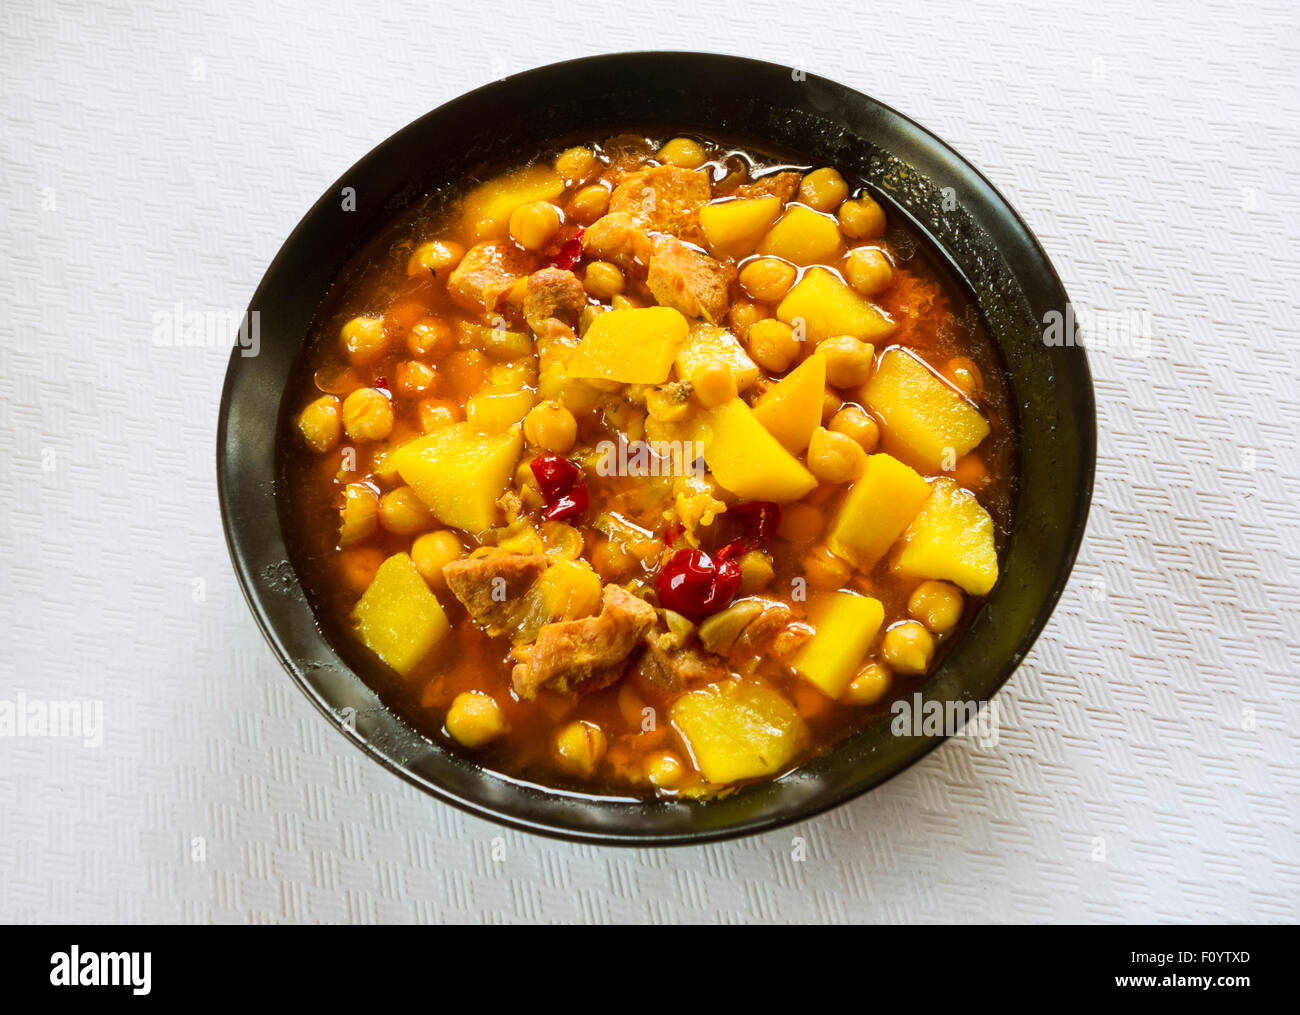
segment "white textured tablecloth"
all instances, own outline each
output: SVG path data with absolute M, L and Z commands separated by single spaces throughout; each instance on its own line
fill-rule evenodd
M 687 920 L 1294 921 L 1300 918 L 1300 780 L 1296 777 L 1300 657 L 1297 269 L 1300 265 L 1300 14 L 1292 3 L 922 4 L 901 0 L 804 8 L 758 0 L 572 7 L 567 16 L 484 0 L 420 6 L 224 0 L 177 12 L 171 4 L 78 5 L 5 0 L 0 17 L 0 585 L 0 700 L 102 700 L 103 746 L 66 738 L 0 737 L 0 919 L 76 921 Z M 173 307 L 238 313 L 289 230 L 329 183 L 373 145 L 432 106 L 503 74 L 574 55 L 643 48 L 719 50 L 805 67 L 878 97 L 935 130 L 991 178 L 1037 231 L 1077 304 L 1150 317 L 1150 355 L 1123 344 L 1093 352 L 1101 431 L 1098 483 L 1088 534 L 1071 585 L 1035 649 L 1001 694 L 998 746 L 953 740 L 884 787 L 824 817 L 755 839 L 687 850 L 633 851 L 571 846 L 503 830 L 429 799 L 370 762 L 323 721 L 276 665 L 247 612 L 227 561 L 213 487 L 216 407 L 228 350 L 155 348 L 155 314 Z

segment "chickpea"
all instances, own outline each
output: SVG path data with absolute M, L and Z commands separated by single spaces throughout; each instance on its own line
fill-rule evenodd
M 402 535 L 412 535 L 430 527 L 436 520 L 433 514 L 410 486 L 402 486 L 388 492 L 381 497 L 379 503 L 379 522 L 386 531 Z
M 696 169 L 705 163 L 707 156 L 704 148 L 695 140 L 684 137 L 678 137 L 666 142 L 656 155 L 657 160 L 664 164 L 686 169 Z
M 298 429 L 308 446 L 318 453 L 328 452 L 336 445 L 341 435 L 340 402 L 338 398 L 332 395 L 323 395 L 307 405 L 299 415 L 297 422 Z
M 742 337 L 747 336 L 748 331 L 754 324 L 768 316 L 762 306 L 746 301 L 740 300 L 733 303 L 727 319 L 735 332 Z
M 455 339 L 450 327 L 446 322 L 427 316 L 414 324 L 407 335 L 407 347 L 411 355 L 438 362 L 455 348 Z
M 822 482 L 838 484 L 850 482 L 858 478 L 865 467 L 867 458 L 866 453 L 858 442 L 844 434 L 819 427 L 813 432 L 807 451 L 807 468 Z
M 607 737 L 598 725 L 587 721 L 576 721 L 568 724 L 557 734 L 554 745 L 557 758 L 562 767 L 572 774 L 587 777 L 592 775 L 607 751 Z
M 846 388 L 864 383 L 870 374 L 874 359 L 874 349 L 872 345 L 861 341 L 848 334 L 824 339 L 817 348 L 825 354 L 827 383 L 835 387 Z
M 934 638 L 924 625 L 914 620 L 897 622 L 887 630 L 882 641 L 881 652 L 886 662 L 894 671 L 909 674 L 924 674 L 929 667 L 934 651 Z
M 873 238 L 882 234 L 885 229 L 886 220 L 883 208 L 873 199 L 865 196 L 856 200 L 845 201 L 840 207 L 838 217 L 841 231 L 851 239 Z
M 584 277 L 584 287 L 589 294 L 599 299 L 611 299 L 624 291 L 625 283 L 623 274 L 617 266 L 605 261 L 596 261 L 588 264 Z
M 348 321 L 341 330 L 340 336 L 343 347 L 352 365 L 366 365 L 379 359 L 387 351 L 389 336 L 381 317 L 359 316 Z
M 375 387 L 359 388 L 347 396 L 343 403 L 343 423 L 347 434 L 355 440 L 379 441 L 388 437 L 394 425 L 394 413 L 388 397 Z
M 418 361 L 403 361 L 396 366 L 394 374 L 395 391 L 404 396 L 417 398 L 429 392 L 436 380 L 436 375 L 430 367 Z
M 538 404 L 529 411 L 524 420 L 524 435 L 530 445 L 555 454 L 567 454 L 576 440 L 576 420 L 572 412 L 556 401 L 546 401 Z
M 694 392 L 702 404 L 708 407 L 718 406 L 738 396 L 738 389 L 736 380 L 729 367 L 723 362 L 715 362 L 707 365 L 695 373 L 691 379 Z
M 854 249 L 849 255 L 845 264 L 845 276 L 851 286 L 864 296 L 872 296 L 889 287 L 893 281 L 893 268 L 886 254 L 877 248 L 861 247 Z
M 754 299 L 762 302 L 773 303 L 779 302 L 786 294 L 793 284 L 797 273 L 795 267 L 787 262 L 774 257 L 762 257 L 749 261 L 740 271 L 738 277 L 741 287 Z
M 828 389 L 824 391 L 821 417 L 824 425 L 828 423 L 840 410 L 844 404 L 843 400 L 831 390 Z
M 865 706 L 873 704 L 880 700 L 889 689 L 892 676 L 888 669 L 878 663 L 872 662 L 862 667 L 848 686 L 842 700 L 847 704 Z
M 962 392 L 970 400 L 977 401 L 981 398 L 984 390 L 984 382 L 982 373 L 974 361 L 966 357 L 957 357 L 948 361 L 944 373 L 948 380 Z
M 991 480 L 982 458 L 978 455 L 973 453 L 964 456 L 956 461 L 952 476 L 960 485 L 972 490 L 980 490 Z
M 754 550 L 746 553 L 738 559 L 741 572 L 740 595 L 750 595 L 756 593 L 767 587 L 775 576 L 771 557 L 763 551 Z
M 600 403 L 601 393 L 596 387 L 581 380 L 573 380 L 564 384 L 559 391 L 559 401 L 572 413 L 576 416 L 590 412 Z
M 446 587 L 443 570 L 446 564 L 458 559 L 464 551 L 459 540 L 452 532 L 440 530 L 421 535 L 415 539 L 410 552 L 411 558 L 417 569 L 428 584 L 437 591 Z
M 845 405 L 836 412 L 829 423 L 829 430 L 843 434 L 855 440 L 867 454 L 873 453 L 879 445 L 879 427 L 875 420 L 861 408 L 855 405 Z
M 645 773 L 651 784 L 658 788 L 670 790 L 678 786 L 687 773 L 681 758 L 671 751 L 662 751 L 649 756 L 645 762 Z
M 585 147 L 579 146 L 569 148 L 559 154 L 555 161 L 555 168 L 561 177 L 570 182 L 586 178 L 598 165 L 598 159 L 592 150 Z
M 816 546 L 800 560 L 808 584 L 816 590 L 833 590 L 843 587 L 850 579 L 852 570 L 849 564 L 831 552 L 825 545 L 821 544 Z
M 574 195 L 569 204 L 569 214 L 579 225 L 588 225 L 605 214 L 610 200 L 610 191 L 598 184 L 592 184 L 581 189 Z
M 465 249 L 462 245 L 453 241 L 437 240 L 423 244 L 417 248 L 408 261 L 407 274 L 412 277 L 431 273 L 436 274 L 454 268 L 464 256 Z
M 825 526 L 825 519 L 822 512 L 817 506 L 803 502 L 797 502 L 784 507 L 778 531 L 779 537 L 789 542 L 803 544 L 811 542 L 821 535 Z
M 460 408 L 454 403 L 439 399 L 427 399 L 419 403 L 418 410 L 422 431 L 426 434 L 433 432 L 460 421 L 462 417 Z
M 797 357 L 800 350 L 800 342 L 795 338 L 791 326 L 779 320 L 772 318 L 759 321 L 749 328 L 746 340 L 751 354 L 757 364 L 771 373 L 782 373 L 787 370 Z
M 819 212 L 830 212 L 839 206 L 848 195 L 848 187 L 841 174 L 833 168 L 820 168 L 809 173 L 803 178 L 798 193 L 798 200 Z
M 448 734 L 464 747 L 475 748 L 494 740 L 506 732 L 505 718 L 496 700 L 488 694 L 477 691 L 459 693 L 451 704 L 445 718 L 445 724 Z
M 367 538 L 377 530 L 379 496 L 373 488 L 363 483 L 349 483 L 344 490 L 344 503 L 340 511 L 340 526 L 338 538 L 338 547 L 346 547 L 351 546 Z
M 934 580 L 928 580 L 921 583 L 914 591 L 908 601 L 908 612 L 911 617 L 923 623 L 936 635 L 942 635 L 952 630 L 961 618 L 963 606 L 963 595 L 960 589 L 950 583 Z
M 512 238 L 526 250 L 535 251 L 543 249 L 554 237 L 560 228 L 562 217 L 558 207 L 546 201 L 534 201 L 522 205 L 513 212 L 509 219 L 509 231 Z

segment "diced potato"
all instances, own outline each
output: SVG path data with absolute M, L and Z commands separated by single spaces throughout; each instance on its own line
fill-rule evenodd
M 735 398 L 705 413 L 696 433 L 705 446 L 704 458 L 716 481 L 723 487 L 742 499 L 788 502 L 802 498 L 818 484 L 814 476 L 767 431 L 742 399 Z
M 482 433 L 488 434 L 501 433 L 523 420 L 534 404 L 535 396 L 531 390 L 517 390 L 503 389 L 483 391 L 469 398 L 466 403 L 466 420 L 471 427 Z
M 761 197 L 727 199 L 704 206 L 698 212 L 699 221 L 711 250 L 720 255 L 736 257 L 748 254 L 780 214 L 781 200 L 773 194 Z
M 808 741 L 808 730 L 798 712 L 776 691 L 764 685 L 732 678 L 683 695 L 671 705 L 669 717 L 688 747 L 696 766 L 705 780 L 715 785 L 776 774 L 792 762 Z
M 523 596 L 517 625 L 518 640 L 526 642 L 534 640 L 539 629 L 547 623 L 572 620 L 595 615 L 599 612 L 603 584 L 600 578 L 585 560 L 555 559 Z
M 825 392 L 826 363 L 824 354 L 816 351 L 775 385 L 762 395 L 753 410 L 755 418 L 792 454 L 798 454 L 806 448 L 813 432 L 822 422 Z
M 931 493 L 930 485 L 915 471 L 888 454 L 880 453 L 870 457 L 862 474 L 854 483 L 835 516 L 827 540 L 830 551 L 868 573 L 902 534 Z
M 799 650 L 791 667 L 830 698 L 838 701 L 853 680 L 879 630 L 884 618 L 883 606 L 877 599 L 845 591 L 837 591 L 828 594 L 814 615 L 816 634 Z
M 708 323 L 696 323 L 691 328 L 686 342 L 678 352 L 675 362 L 678 378 L 692 381 L 704 371 L 716 364 L 725 364 L 736 383 L 738 391 L 744 391 L 756 382 L 761 371 L 732 334 L 723 328 Z
M 435 594 L 431 591 L 407 554 L 397 553 L 383 562 L 353 610 L 353 619 L 358 636 L 365 645 L 396 671 L 405 676 L 432 651 L 450 631 L 450 624 Z
M 679 311 L 668 307 L 647 308 L 607 311 L 594 318 L 567 364 L 567 375 L 571 378 L 596 378 L 624 383 L 657 384 L 666 381 L 679 350 L 688 337 L 688 321 Z
M 798 320 L 804 321 L 807 339 L 815 342 L 841 335 L 849 335 L 865 341 L 874 342 L 889 335 L 895 328 L 895 323 L 878 307 L 861 296 L 829 270 L 817 266 L 809 269 L 777 307 L 777 317 L 793 327 Z
M 935 374 L 921 361 L 905 349 L 895 348 L 884 352 L 863 393 L 867 406 L 880 416 L 884 424 L 883 436 L 886 446 L 903 451 L 928 469 L 950 471 L 957 460 L 976 447 L 989 432 L 989 424 L 965 397 Z
M 935 480 L 933 491 L 907 529 L 892 564 L 894 571 L 911 577 L 951 581 L 972 595 L 987 595 L 999 578 L 992 519 L 974 495 L 946 477 Z
M 761 254 L 780 257 L 795 264 L 806 265 L 831 262 L 838 259 L 842 251 L 842 235 L 836 219 L 797 205 L 790 208 L 761 240 L 758 249 Z
M 410 485 L 443 524 L 472 532 L 481 532 L 497 524 L 497 501 L 510 482 L 523 446 L 522 438 L 517 427 L 500 434 L 479 434 L 467 423 L 456 423 L 407 444 L 394 454 L 396 467 L 403 481 Z
M 504 236 L 512 213 L 522 205 L 535 201 L 554 201 L 565 191 L 564 181 L 552 167 L 542 164 L 536 164 L 498 178 L 474 188 L 465 197 L 462 207 L 462 221 L 465 232 L 475 241 Z

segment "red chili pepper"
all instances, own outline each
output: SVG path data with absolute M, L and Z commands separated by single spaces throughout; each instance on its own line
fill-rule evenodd
M 781 520 L 781 510 L 779 505 L 773 502 L 749 501 L 730 506 L 725 514 L 735 517 L 744 527 L 744 539 L 751 546 L 768 542 L 775 534 Z
M 584 250 L 581 238 L 586 229 L 579 228 L 574 235 L 565 241 L 560 247 L 552 262 L 554 266 L 566 270 L 572 269 L 582 258 Z
M 387 377 L 382 375 L 377 377 L 376 376 L 373 386 L 377 389 L 381 389 L 387 391 L 389 388 L 389 383 Z
M 577 465 L 562 456 L 550 454 L 537 457 L 529 465 L 537 481 L 547 507 L 543 515 L 546 520 L 560 521 L 575 517 L 585 512 L 589 504 L 589 492 L 581 470 Z
M 670 548 L 673 546 L 676 540 L 684 531 L 684 525 L 680 522 L 675 522 L 668 525 L 664 532 L 663 539 L 666 546 Z
M 657 578 L 656 584 L 661 606 L 693 619 L 699 619 L 723 608 L 732 600 L 739 589 L 741 575 L 738 563 L 731 559 L 716 560 L 701 550 L 692 548 L 677 551 L 663 566 Z

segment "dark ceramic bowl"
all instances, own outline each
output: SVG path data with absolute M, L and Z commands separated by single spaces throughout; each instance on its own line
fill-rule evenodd
M 220 409 L 217 469 L 224 526 L 236 573 L 258 624 L 288 673 L 314 704 L 371 757 L 425 791 L 476 815 L 529 831 L 607 844 L 682 844 L 754 833 L 811 816 L 849 800 L 898 773 L 938 745 L 940 737 L 894 736 L 886 715 L 827 754 L 779 779 L 707 803 L 636 801 L 556 792 L 490 772 L 424 738 L 389 711 L 323 635 L 290 561 L 278 506 L 277 436 L 289 415 L 283 396 L 318 307 L 349 259 L 412 200 L 486 162 L 508 159 L 567 135 L 659 125 L 800 153 L 808 164 L 832 165 L 867 182 L 892 215 L 902 214 L 931 239 L 973 291 L 1008 367 L 1020 428 L 1020 477 L 1000 580 L 968 629 L 923 686 L 927 700 L 987 702 L 1024 658 L 1067 581 L 1086 523 L 1095 466 L 1095 403 L 1088 364 L 1081 346 L 1044 344 L 1045 316 L 1066 311 L 1067 295 L 1044 251 L 1016 212 L 974 168 L 938 138 L 889 107 L 833 82 L 784 67 L 725 56 L 689 53 L 634 53 L 581 59 L 539 68 L 483 87 L 430 112 L 377 147 L 340 178 L 301 221 L 272 263 L 249 306 L 260 313 L 260 354 L 231 357 Z M 355 210 L 344 210 L 343 188 L 355 189 Z

